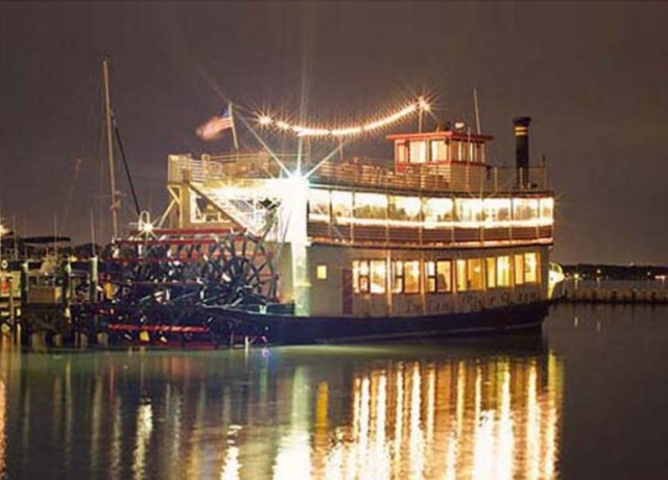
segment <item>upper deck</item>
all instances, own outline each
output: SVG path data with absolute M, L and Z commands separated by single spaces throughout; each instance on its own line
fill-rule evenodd
M 354 157 L 347 160 L 312 159 L 263 151 L 243 154 L 204 155 L 199 159 L 186 155 L 170 155 L 168 161 L 168 185 L 177 214 L 171 223 L 179 227 L 200 226 L 230 220 L 239 227 L 255 233 L 268 232 L 268 238 L 284 238 L 298 242 L 342 243 L 347 245 L 372 244 L 425 247 L 434 246 L 494 246 L 552 242 L 554 199 L 549 187 L 545 165 L 529 167 L 526 137 L 528 117 L 516 118 L 517 155 L 515 167 L 489 165 L 487 161 L 486 146 L 493 137 L 450 130 L 438 130 L 434 132 L 397 134 L 388 136 L 394 145 L 394 158 L 389 160 Z
M 425 164 L 414 163 L 405 165 L 402 171 L 381 166 L 382 162 L 375 159 L 356 158 L 350 161 L 326 161 L 316 167 L 308 163 L 302 164 L 302 171 L 312 171 L 308 178 L 312 185 L 324 185 L 354 188 L 358 190 L 376 190 L 390 192 L 420 192 L 441 197 L 450 193 L 468 193 L 477 195 L 513 195 L 523 192 L 539 193 L 549 191 L 547 168 L 543 166 L 532 167 L 518 171 L 515 167 L 497 167 L 478 162 L 451 161 L 447 163 Z M 288 176 L 277 161 L 264 152 L 251 154 L 231 154 L 211 156 L 205 155 L 199 160 L 186 155 L 171 155 L 168 170 L 168 183 L 176 183 L 186 181 L 201 183 L 224 181 L 241 184 L 246 180 L 271 179 Z M 290 171 L 294 171 L 296 161 L 293 155 L 279 155 L 278 160 Z

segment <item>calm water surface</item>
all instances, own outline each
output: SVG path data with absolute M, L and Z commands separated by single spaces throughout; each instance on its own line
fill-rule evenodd
M 0 352 L 0 474 L 7 478 L 166 478 L 276 479 L 325 478 L 331 479 L 580 478 L 665 478 L 668 474 L 668 361 L 668 308 L 634 307 L 596 307 L 563 305 L 554 309 L 544 326 L 544 335 L 387 346 L 286 347 L 250 350 L 182 352 L 139 351 L 19 353 L 6 342 Z

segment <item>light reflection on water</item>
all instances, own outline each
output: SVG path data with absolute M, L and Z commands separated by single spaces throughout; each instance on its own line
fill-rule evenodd
M 191 352 L 93 352 L 21 354 L 7 347 L 0 350 L 0 473 L 19 478 L 34 476 L 97 478 L 269 478 L 278 479 L 319 478 L 337 479 L 430 478 L 557 478 L 563 385 L 563 363 L 537 338 L 506 339 L 492 348 L 477 342 L 375 347 L 285 347 L 268 350 Z

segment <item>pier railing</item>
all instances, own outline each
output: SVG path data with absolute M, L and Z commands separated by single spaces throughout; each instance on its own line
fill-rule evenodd
M 374 165 L 366 161 L 356 163 L 328 161 L 314 167 L 304 162 L 302 172 L 310 172 L 310 182 L 318 184 L 337 185 L 388 190 L 404 190 L 432 192 L 459 192 L 475 194 L 527 191 L 548 191 L 549 187 L 546 166 L 539 166 L 519 170 L 514 167 L 492 166 L 480 163 L 457 162 L 446 165 L 432 165 L 424 164 L 408 165 L 403 172 L 397 172 L 393 169 Z M 168 179 L 170 183 L 192 182 L 201 183 L 218 180 L 252 178 L 262 179 L 282 177 L 295 170 L 296 160 L 294 155 L 279 155 L 277 160 L 264 153 L 211 156 L 204 155 L 200 160 L 186 155 L 173 155 L 169 156 Z

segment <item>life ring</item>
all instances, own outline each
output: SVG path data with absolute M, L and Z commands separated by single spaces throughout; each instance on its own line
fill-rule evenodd
M 0 261 L 0 266 L 2 270 L 6 270 L 8 267 L 8 261 L 6 259 L 2 259 L 1 263 Z

